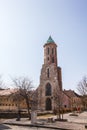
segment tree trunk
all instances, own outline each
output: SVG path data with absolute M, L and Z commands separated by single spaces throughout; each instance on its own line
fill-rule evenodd
M 57 119 L 61 119 L 60 108 L 58 108 L 57 111 Z
M 60 108 L 59 109 L 58 113 L 59 111 L 59 119 L 61 119 Z
M 26 100 L 26 101 L 28 113 L 29 121 L 31 118 L 31 114 L 29 108 L 29 102 L 27 97 Z

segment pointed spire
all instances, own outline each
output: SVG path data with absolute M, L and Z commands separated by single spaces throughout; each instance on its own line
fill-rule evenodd
M 51 36 L 50 35 L 47 41 L 47 43 L 55 43 Z

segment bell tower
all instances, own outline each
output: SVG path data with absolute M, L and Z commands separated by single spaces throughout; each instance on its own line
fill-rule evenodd
M 49 65 L 53 63 L 57 66 L 57 46 L 51 37 L 51 35 L 48 40 L 47 41 L 47 42 L 44 46 L 44 64 L 45 64 Z
M 47 41 L 44 45 L 43 48 L 44 46 L 44 64 L 42 66 L 40 78 L 40 84 L 38 88 L 39 92 L 39 108 L 45 110 L 53 110 L 54 108 L 54 101 L 52 100 L 53 96 L 53 93 L 56 88 L 59 88 L 56 90 L 62 91 L 62 83 L 61 72 L 61 68 L 56 66 L 58 66 L 57 58 L 58 60 L 57 55 L 57 46 L 55 42 L 54 41 L 50 35 Z

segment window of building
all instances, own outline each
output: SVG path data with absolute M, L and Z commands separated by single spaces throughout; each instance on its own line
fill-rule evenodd
M 50 83 L 47 83 L 46 88 L 46 94 L 44 95 L 48 96 L 51 96 L 51 87 Z
M 49 67 L 47 70 L 47 76 L 49 79 Z
M 56 53 L 56 47 L 55 49 L 55 55 Z
M 54 48 L 52 48 L 52 54 L 54 54 Z
M 49 62 L 49 57 L 47 59 Z
M 54 57 L 52 57 L 52 63 L 54 63 Z
M 47 54 L 49 54 L 49 46 L 47 49 Z
M 65 109 L 67 106 L 68 105 L 64 105 Z

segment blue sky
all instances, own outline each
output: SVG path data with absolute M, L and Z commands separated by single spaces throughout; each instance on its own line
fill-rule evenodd
M 39 81 L 40 73 L 44 59 L 43 61 L 43 46 L 46 42 L 50 34 L 58 46 L 57 50 L 58 54 L 58 65 L 61 66 L 62 70 L 63 88 L 66 89 L 70 89 L 77 90 L 77 85 L 84 75 L 87 75 L 87 0 L 0 0 L 0 74 L 4 75 L 2 76 L 3 79 L 8 85 L 12 83 L 10 77 L 28 76 L 33 82 L 33 83 L 36 88 L 39 84 Z

